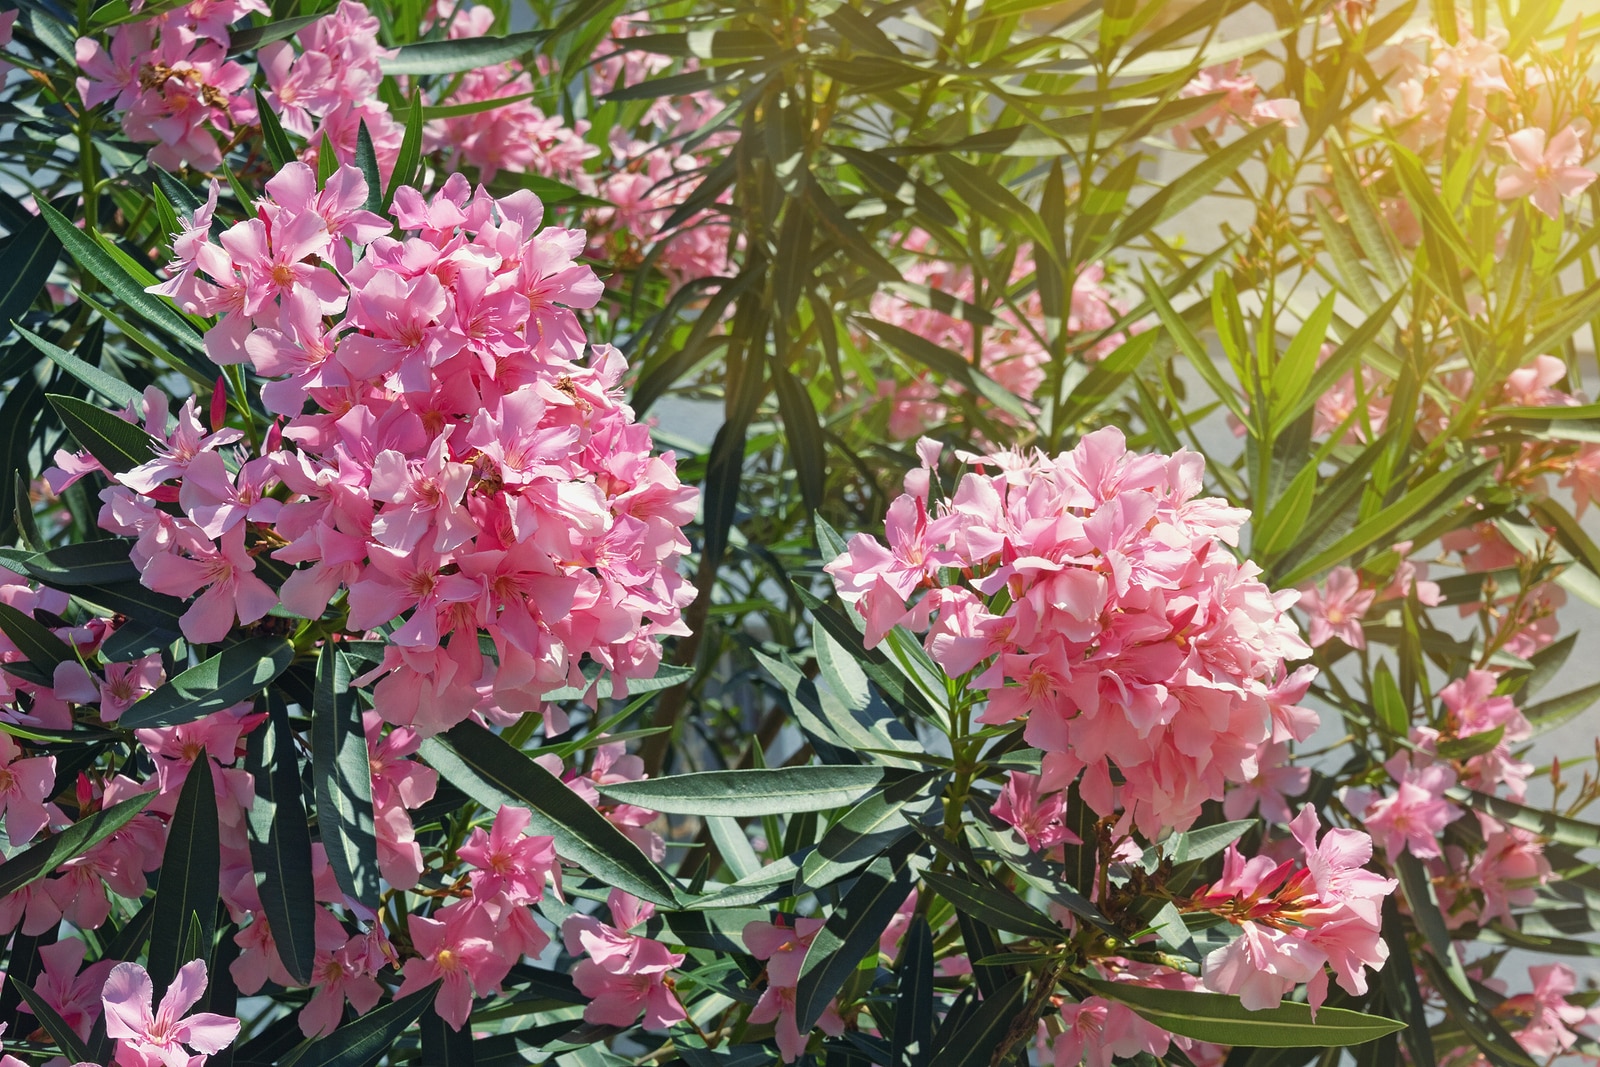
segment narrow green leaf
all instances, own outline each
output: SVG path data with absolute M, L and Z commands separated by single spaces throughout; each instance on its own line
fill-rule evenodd
M 1373 690 L 1372 694 L 1377 721 L 1391 737 L 1402 738 L 1408 735 L 1411 717 L 1406 707 L 1398 685 L 1386 661 L 1379 661 L 1373 673 Z
M 794 1000 L 797 1022 L 802 1034 L 809 1031 L 865 955 L 877 952 L 879 938 L 909 893 L 913 879 L 907 859 L 894 863 L 887 856 L 873 861 L 815 935 L 802 963 Z
M 943 772 L 932 771 L 911 774 L 887 784 L 865 797 L 828 829 L 815 849 L 802 863 L 800 880 L 807 888 L 819 888 L 843 877 L 867 861 L 878 856 L 914 832 L 906 819 L 921 817 L 934 807 Z
M 399 1037 L 433 1004 L 442 983 L 436 982 L 427 988 L 379 1007 L 310 1044 L 294 1061 L 294 1067 L 371 1067 L 394 1046 Z
M 1163 855 L 1175 864 L 1204 860 L 1219 853 L 1238 840 L 1259 822 L 1255 819 L 1243 819 L 1202 827 L 1189 831 L 1173 834 L 1163 845 Z
M 402 46 L 394 57 L 381 61 L 384 75 L 430 75 L 453 74 L 492 66 L 523 57 L 543 45 L 552 35 L 551 31 L 537 30 L 492 37 L 485 37 L 415 43 Z
M 1432 955 L 1459 990 L 1470 996 L 1470 986 L 1461 964 L 1452 947 L 1450 932 L 1441 913 L 1430 875 L 1417 858 L 1407 851 L 1395 857 L 1394 868 L 1417 929 L 1422 933 Z
M 453 1028 L 431 1007 L 422 1014 L 420 1022 L 422 1062 L 432 1067 L 475 1067 L 475 1054 L 474 1047 L 477 1040 L 470 1023 L 459 1029 Z
M 1215 394 L 1245 426 L 1253 425 L 1254 421 L 1241 402 L 1236 389 L 1223 378 L 1202 341 L 1196 336 L 1182 316 L 1177 313 L 1148 269 L 1142 266 L 1146 294 L 1167 332 Z
M 193 958 L 184 951 L 193 921 L 197 917 L 201 929 L 200 948 L 202 957 L 209 954 L 220 894 L 221 851 L 218 812 L 208 753 L 202 746 L 187 773 L 168 832 L 153 912 L 147 967 L 156 990 L 166 990 L 182 965 Z
M 76 586 L 138 581 L 139 569 L 130 561 L 131 539 L 108 538 L 73 544 L 26 557 L 23 566 L 28 575 L 46 585 L 71 592 Z
M 73 1063 L 88 1063 L 93 1062 L 91 1053 L 70 1025 L 57 1012 L 46 999 L 28 985 L 13 976 L 12 983 L 31 1013 L 44 1029 L 55 1041 L 61 1052 Z
M 445 733 L 423 741 L 421 757 L 446 780 L 491 811 L 508 804 L 527 807 L 534 816 L 528 832 L 553 836 L 559 853 L 601 880 L 660 906 L 677 906 L 681 893 L 665 873 L 648 859 L 633 842 L 555 776 L 495 734 L 474 723 L 465 722 Z
M 1065 936 L 1064 929 L 1010 891 L 994 885 L 981 885 L 947 874 L 941 874 L 931 870 L 922 874 L 923 881 L 956 907 L 995 929 L 1056 942 Z
M 931 930 L 925 916 L 916 914 L 908 927 L 895 966 L 899 981 L 895 1001 L 895 1013 L 892 1040 L 894 1055 L 892 1067 L 926 1067 L 931 1058 L 935 1011 L 934 956 Z
M 773 380 L 790 454 L 790 461 L 796 474 L 807 511 L 812 513 L 822 507 L 827 467 L 822 428 L 809 392 L 786 367 L 773 366 Z
M 1446 792 L 1450 798 L 1503 823 L 1523 829 L 1556 842 L 1579 848 L 1600 848 L 1600 826 L 1552 813 L 1539 811 L 1508 800 L 1457 787 Z
M 370 132 L 362 119 L 358 127 L 355 159 L 357 167 L 361 171 L 368 190 L 366 205 L 366 209 L 375 213 L 382 210 L 384 189 L 375 151 Z
M 168 303 L 147 292 L 118 265 L 97 243 L 47 202 L 39 201 L 37 205 L 41 214 L 73 260 L 92 274 L 126 305 L 145 319 L 161 328 L 176 340 L 196 352 L 204 351 L 201 339 L 186 319 Z
M 312 848 L 296 750 L 285 707 L 280 700 L 269 699 L 269 719 L 248 735 L 246 765 L 255 782 L 255 800 L 247 812 L 247 827 L 252 861 L 266 921 L 286 970 L 300 984 L 310 985 L 316 947 L 314 929 L 316 910 L 312 879 Z
M 382 210 L 387 213 L 399 188 L 415 183 L 422 156 L 422 140 L 424 128 L 420 90 L 414 89 L 412 95 L 401 146 L 382 203 Z
M 1383 222 L 1369 196 L 1341 152 L 1334 148 L 1328 155 L 1340 204 L 1345 210 L 1347 224 L 1384 286 L 1392 292 L 1404 287 L 1404 281 L 1387 236 L 1390 228 Z
M 275 170 L 281 170 L 289 163 L 296 159 L 296 155 L 276 114 L 270 106 L 259 88 L 254 91 L 263 138 L 263 147 Z
M 1019 975 L 985 997 L 977 1009 L 970 1013 L 931 1059 L 930 1067 L 979 1067 L 991 1063 L 1015 1024 L 1024 1002 L 1025 979 Z
M 372 795 L 371 765 L 361 712 L 356 700 L 347 659 L 336 646 L 329 644 L 320 652 L 314 693 L 312 738 L 315 793 L 320 834 L 333 872 L 342 890 L 375 911 L 379 903 L 379 876 Z
M 124 801 L 79 820 L 71 826 L 33 845 L 0 865 L 0 897 L 5 897 L 55 870 L 64 863 L 83 854 L 124 826 L 153 799 L 154 794 L 145 794 Z
M 1124 247 L 1154 227 L 1212 192 L 1219 182 L 1236 171 L 1277 129 L 1279 123 L 1273 122 L 1253 129 L 1228 145 L 1222 147 L 1182 175 L 1153 194 L 1126 216 L 1109 241 L 1111 247 Z
M 80 359 L 22 327 L 17 327 L 19 333 L 37 349 L 78 381 L 97 392 L 108 401 L 123 406 L 142 400 L 140 392 L 131 385 Z
M 1533 727 L 1536 733 L 1543 733 L 1572 719 L 1593 707 L 1600 698 L 1600 683 L 1595 683 L 1564 695 L 1531 705 L 1523 709 L 1524 716 Z
M 119 724 L 126 728 L 169 726 L 190 722 L 249 699 L 261 691 L 288 668 L 294 659 L 294 647 L 284 637 L 264 636 L 245 640 L 184 671 L 133 705 L 123 715 Z
M 1405 1024 L 1390 1019 L 1345 1009 L 1324 1007 L 1317 1011 L 1314 1023 L 1309 1006 L 1288 1001 L 1273 1009 L 1246 1010 L 1236 996 L 1097 981 L 1079 977 L 1075 979 L 1105 998 L 1125 1004 L 1143 1018 L 1172 1033 L 1198 1040 L 1236 1047 L 1282 1048 L 1321 1048 L 1359 1045 L 1404 1029 Z
M 158 442 L 141 428 L 82 400 L 57 394 L 47 394 L 47 399 L 78 443 L 111 472 L 118 474 L 125 473 L 148 461 L 157 454 Z
M 883 768 L 872 766 L 799 766 L 711 771 L 603 785 L 601 792 L 618 800 L 668 814 L 683 814 L 745 817 L 830 810 L 854 803 L 883 779 Z
M 8 339 L 14 323 L 30 307 L 44 286 L 61 252 L 62 246 L 44 218 L 34 218 L 14 233 L 5 248 L 7 279 L 0 281 L 0 340 Z
M 61 663 L 76 662 L 77 658 L 72 648 L 31 616 L 7 604 L 0 603 L 0 630 L 16 647 L 28 662 L 49 676 Z

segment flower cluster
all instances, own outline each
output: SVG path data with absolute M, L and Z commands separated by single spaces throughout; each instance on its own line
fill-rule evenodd
M 201 591 L 182 620 L 186 637 L 203 643 L 263 617 L 278 602 L 302 617 L 319 618 L 337 597 L 345 628 L 362 633 L 405 618 L 391 631 L 376 703 L 386 720 L 431 734 L 479 711 L 514 716 L 538 709 L 546 691 L 585 682 L 586 658 L 624 679 L 654 674 L 661 635 L 681 632 L 680 611 L 693 592 L 677 571 L 696 495 L 674 476 L 673 456 L 652 456 L 649 434 L 616 395 L 624 361 L 604 345 L 589 350 L 573 309 L 593 305 L 601 289 L 591 270 L 573 261 L 586 243 L 582 232 L 541 227 L 542 205 L 527 191 L 496 200 L 456 175 L 431 201 L 409 187 L 398 192 L 392 221 L 365 211 L 366 186 L 355 167 L 341 167 L 320 190 L 309 166 L 293 162 L 269 182 L 257 214 L 208 239 L 216 195 L 186 223 L 167 282 L 157 288 L 194 313 L 221 316 L 205 338 L 213 359 L 248 363 L 270 380 L 261 394 L 268 408 L 287 417 L 258 456 L 230 456 L 238 431 L 204 432 L 191 401 L 168 433 L 164 406 L 148 401 L 144 424 L 160 442 L 155 459 L 115 477 L 101 516 L 106 529 L 137 537 L 134 558 L 150 588 L 184 598 Z M 274 590 L 256 571 L 265 554 L 298 568 Z M 491 638 L 497 655 L 483 655 L 478 633 Z
M 1087 435 L 1075 449 L 1053 457 L 1004 452 L 964 457 L 974 468 L 930 514 L 930 469 L 915 470 L 887 515 L 887 544 L 862 533 L 826 569 L 864 618 L 870 645 L 901 623 L 926 632 L 925 649 L 950 677 L 965 679 L 988 696 L 979 721 L 998 724 L 1026 717 L 1025 739 L 1044 752 L 1043 789 L 1057 792 L 1084 771 L 1083 797 L 1101 815 L 1120 811 L 1145 834 L 1191 824 L 1205 801 L 1222 797 L 1225 783 L 1255 779 L 1264 745 L 1306 737 L 1316 725 L 1316 714 L 1294 705 L 1311 680 L 1307 668 L 1289 674 L 1284 662 L 1309 653 L 1285 612 L 1297 594 L 1270 592 L 1254 567 L 1227 552 L 1247 514 L 1200 495 L 1204 460 L 1192 453 L 1141 456 L 1127 452 L 1121 432 L 1109 427 Z M 919 448 L 930 467 L 939 448 L 926 440 Z M 1114 786 L 1109 764 L 1119 769 L 1125 783 Z
M 1244 70 L 1242 60 L 1234 60 L 1230 63 L 1203 70 L 1180 90 L 1179 98 L 1216 97 L 1207 107 L 1186 117 L 1173 127 L 1174 138 L 1180 145 L 1187 146 L 1193 142 L 1193 131 L 1208 128 L 1212 138 L 1221 137 L 1231 125 L 1250 127 L 1276 121 L 1291 127 L 1299 126 L 1300 102 L 1290 98 L 1263 99 L 1263 93 L 1254 76 Z
M 87 36 L 76 41 L 76 58 L 81 71 L 76 88 L 86 108 L 113 101 L 125 134 L 136 142 L 154 144 L 150 158 L 158 166 L 174 170 L 188 165 L 211 170 L 223 160 L 218 135 L 228 140 L 258 121 L 255 102 L 248 91 L 252 72 L 228 57 L 229 27 L 248 13 L 271 14 L 263 0 L 202 0 L 185 4 L 150 19 L 122 24 L 112 30 L 108 48 Z
M 1372 856 L 1372 840 L 1361 831 L 1333 828 L 1318 840 L 1320 825 L 1315 809 L 1307 804 L 1289 826 L 1304 855 L 1304 867 L 1258 855 L 1246 860 L 1232 844 L 1226 849 L 1222 878 L 1194 895 L 1187 908 L 1219 914 L 1239 928 L 1239 937 L 1205 958 L 1203 982 L 1211 990 L 1239 995 L 1246 1009 L 1276 1008 L 1284 994 L 1304 984 L 1313 1011 L 1325 1001 L 1330 967 L 1344 991 L 1357 996 L 1367 992 L 1366 968 L 1381 969 L 1389 951 L 1380 934 L 1382 901 L 1399 883 L 1363 869 Z
M 688 1017 L 671 986 L 670 971 L 684 963 L 685 955 L 671 952 L 662 942 L 631 932 L 651 919 L 655 907 L 620 890 L 612 890 L 607 902 L 611 923 L 603 923 L 592 915 L 574 914 L 563 923 L 562 934 L 568 953 L 581 958 L 572 971 L 573 982 L 588 1001 L 584 1010 L 585 1022 L 626 1027 L 642 1018 L 645 1029 L 662 1030 Z

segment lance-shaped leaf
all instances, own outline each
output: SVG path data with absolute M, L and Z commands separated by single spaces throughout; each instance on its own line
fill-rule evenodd
M 264 636 L 245 640 L 184 671 L 130 707 L 122 716 L 121 725 L 128 728 L 161 727 L 188 723 L 252 698 L 286 670 L 293 661 L 295 652 L 292 644 L 282 637 Z
M 295 1067 L 370 1067 L 392 1048 L 399 1036 L 432 1005 L 441 984 L 436 982 L 427 988 L 379 1007 L 310 1044 L 293 1062 Z
M 1253 1011 L 1244 1008 L 1238 997 L 1220 994 L 1136 986 L 1129 983 L 1111 983 L 1079 978 L 1074 979 L 1107 999 L 1123 1003 L 1144 1018 L 1169 1032 L 1198 1040 L 1239 1047 L 1288 1048 L 1320 1048 L 1358 1045 L 1404 1029 L 1405 1023 L 1346 1009 L 1324 1007 L 1318 1010 L 1314 1022 L 1308 1005 L 1286 1002 L 1276 1008 Z
M 935 1013 L 934 958 L 931 930 L 925 916 L 914 915 L 906 933 L 895 968 L 899 980 L 893 1031 L 894 1067 L 926 1067 L 931 1057 Z
M 1449 798 L 1499 821 L 1539 835 L 1553 841 L 1579 848 L 1600 848 L 1600 826 L 1548 812 L 1539 811 L 1508 800 L 1457 787 L 1446 791 Z
M 31 616 L 7 604 L 0 603 L 0 629 L 30 663 L 50 675 L 60 663 L 76 662 L 76 656 L 73 650 L 47 627 L 38 622 Z
M 475 1038 L 470 1025 L 455 1030 L 431 1007 L 422 1014 L 420 1022 L 422 1062 L 434 1067 L 475 1067 Z
M 196 353 L 203 351 L 201 338 L 187 320 L 168 303 L 149 293 L 103 248 L 47 202 L 40 201 L 37 205 L 42 216 L 76 263 L 92 274 L 127 306 Z
M 61 420 L 82 448 L 113 473 L 125 473 L 148 461 L 156 454 L 159 443 L 141 428 L 95 406 L 72 397 L 51 394 L 46 397 Z
M 745 817 L 830 810 L 852 804 L 883 779 L 883 768 L 871 766 L 801 766 L 711 771 L 603 785 L 600 792 L 619 800 L 669 814 Z
M 995 929 L 1053 941 L 1061 940 L 1065 935 L 1064 929 L 1010 891 L 994 885 L 982 885 L 948 874 L 941 874 L 931 870 L 923 873 L 923 880 L 934 890 L 961 910 Z
M 63 370 L 114 404 L 125 406 L 140 399 L 142 395 L 134 387 L 24 328 L 17 327 L 21 336 Z
M 375 911 L 379 902 L 379 875 L 372 795 L 371 764 L 360 710 L 356 701 L 347 659 L 335 646 L 325 645 L 320 656 L 313 702 L 312 738 L 315 790 L 319 829 L 331 868 L 342 890 Z
M 1015 1024 L 1024 1002 L 1025 979 L 1019 976 L 1008 981 L 983 999 L 980 1005 L 958 1020 L 959 1026 L 943 1043 L 932 1059 L 930 1067 L 981 1067 L 992 1062 Z M 947 1016 L 947 1026 L 952 1021 Z
M 289 974 L 302 984 L 310 985 L 315 953 L 315 896 L 312 881 L 312 848 L 296 752 L 285 706 L 277 699 L 269 700 L 269 720 L 250 734 L 247 742 L 246 767 L 254 779 L 255 798 L 246 816 L 252 863 L 258 875 L 257 889 L 281 960 Z
M 15 321 L 29 308 L 44 286 L 61 250 L 61 245 L 44 218 L 34 218 L 13 234 L 5 248 L 8 277 L 0 281 L 0 340 L 8 339 Z
M 295 160 L 296 156 L 278 117 L 268 103 L 261 91 L 257 88 L 255 96 L 262 134 L 263 147 L 275 170 L 281 170 L 289 163 Z
M 12 984 L 39 1023 L 56 1042 L 62 1053 L 73 1063 L 93 1063 L 92 1054 L 73 1029 L 59 1014 L 48 1001 L 28 985 L 13 977 Z
M 182 966 L 191 959 L 209 957 L 220 893 L 221 849 L 217 805 L 209 757 L 202 746 L 187 773 L 168 832 L 152 916 L 147 968 L 156 991 L 165 990 Z M 189 955 L 195 922 L 199 922 L 198 957 Z
M 808 1032 L 868 951 L 876 953 L 880 936 L 910 891 L 913 878 L 906 856 L 894 861 L 884 856 L 872 863 L 829 916 L 823 928 L 817 932 L 804 957 L 795 994 L 795 1009 L 800 1032 Z
M 381 61 L 384 75 L 429 75 L 452 74 L 493 66 L 522 57 L 545 43 L 551 37 L 551 31 L 540 30 L 516 33 L 498 37 L 483 37 L 413 43 L 401 47 L 394 57 Z
M 919 818 L 935 806 L 943 773 L 935 771 L 907 775 L 872 792 L 832 825 L 802 865 L 801 883 L 814 890 L 837 880 L 867 861 L 881 854 L 914 832 L 907 818 Z
M 62 864 L 86 852 L 118 830 L 143 810 L 153 797 L 153 793 L 131 798 L 80 820 L 64 830 L 34 845 L 0 865 L 0 897 L 5 897 L 53 871 Z
M 558 852 L 596 877 L 635 896 L 663 906 L 677 906 L 680 893 L 666 874 L 646 857 L 632 841 L 554 775 L 506 741 L 476 723 L 464 722 L 447 732 L 423 741 L 420 755 L 450 783 L 487 808 L 494 810 L 505 804 L 529 808 L 533 816 L 528 833 L 552 835 Z

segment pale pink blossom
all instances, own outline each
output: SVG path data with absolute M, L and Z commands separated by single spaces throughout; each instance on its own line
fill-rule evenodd
M 1513 160 L 1501 168 L 1495 187 L 1496 196 L 1501 200 L 1529 197 L 1537 209 L 1552 219 L 1559 217 L 1562 199 L 1573 199 L 1596 179 L 1596 173 L 1580 165 L 1584 157 L 1583 147 L 1575 127 L 1566 126 L 1551 139 L 1543 128 L 1531 127 L 1507 135 L 1505 142 Z

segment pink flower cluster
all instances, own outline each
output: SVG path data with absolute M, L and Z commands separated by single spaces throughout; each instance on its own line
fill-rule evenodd
M 603 1025 L 630 1026 L 642 1016 L 645 1029 L 663 1030 L 688 1017 L 671 986 L 670 972 L 684 963 L 685 955 L 672 952 L 659 941 L 631 932 L 654 916 L 654 906 L 615 888 L 608 897 L 609 925 L 587 914 L 574 914 L 563 922 L 562 933 L 565 946 L 572 956 L 584 956 L 572 970 L 573 982 L 588 1001 L 582 1014 L 586 1022 Z
M 766 963 L 766 985 L 748 1019 L 751 1024 L 772 1024 L 781 1057 L 785 1063 L 794 1062 L 806 1048 L 807 1036 L 799 1033 L 795 998 L 802 964 L 812 941 L 824 924 L 822 919 L 796 917 L 791 925 L 782 915 L 775 922 L 751 921 L 742 930 L 742 939 L 753 957 Z M 837 1037 L 844 1032 L 844 1022 L 831 1002 L 815 1025 L 827 1034 Z
M 354 158 L 360 128 L 364 123 L 372 141 L 380 172 L 387 180 L 405 133 L 377 93 L 383 77 L 381 63 L 396 54 L 378 44 L 379 20 L 359 0 L 341 0 L 335 9 L 295 35 L 301 51 L 285 40 L 263 46 L 256 57 L 269 87 L 264 95 L 284 129 L 308 139 L 302 158 L 316 166 L 323 137 L 327 137 L 340 161 L 349 164 Z
M 86 108 L 113 101 L 125 134 L 136 142 L 155 144 L 149 157 L 157 166 L 174 170 L 188 165 L 211 170 L 223 159 L 217 135 L 229 140 L 258 121 L 254 100 L 248 91 L 252 76 L 248 68 L 228 58 L 229 27 L 248 13 L 271 14 L 263 0 L 194 0 L 150 19 L 118 25 L 111 32 L 108 48 L 89 37 L 76 40 L 76 60 L 82 72 L 75 85 Z
M 874 293 L 869 306 L 873 319 L 899 327 L 976 362 L 986 374 L 1020 399 L 1031 400 L 1045 379 L 1048 350 L 1038 325 L 1045 318 L 1037 287 L 1029 286 L 1015 309 L 1002 303 L 995 307 L 993 324 L 978 327 L 967 316 L 938 308 L 928 296 L 914 302 L 901 293 L 881 288 Z M 1089 341 L 1112 328 L 1128 309 L 1106 286 L 1104 263 L 1085 263 L 1073 281 L 1067 322 L 1068 350 L 1087 361 L 1099 361 L 1128 339 L 1122 331 Z M 940 397 L 958 385 L 934 383 L 923 374 L 904 384 L 882 381 L 878 392 L 890 402 L 889 433 L 899 439 L 911 438 L 946 420 L 950 406 Z M 901 251 L 912 258 L 900 269 L 905 283 L 972 304 L 980 298 L 972 271 L 938 259 L 926 231 L 914 230 L 901 242 Z M 1020 253 L 1011 271 L 1011 284 L 1020 285 L 1034 277 L 1036 269 L 1031 255 Z M 992 294 L 988 304 L 999 303 Z
M 247 362 L 267 378 L 262 400 L 288 420 L 273 428 L 259 456 L 227 456 L 238 431 L 205 432 L 190 401 L 169 433 L 162 401 L 147 400 L 144 424 L 162 444 L 155 459 L 115 478 L 100 519 L 107 530 L 136 537 L 133 556 L 148 587 L 183 598 L 200 593 L 181 620 L 190 640 L 209 643 L 281 604 L 301 617 L 318 618 L 333 603 L 350 631 L 365 632 L 393 623 L 375 697 L 383 719 L 430 735 L 478 711 L 512 718 L 539 708 L 545 692 L 586 681 L 579 667 L 592 659 L 619 680 L 654 675 L 663 634 L 682 633 L 680 611 L 694 593 L 676 568 L 688 545 L 680 529 L 694 517 L 695 491 L 677 482 L 671 454 L 653 456 L 649 434 L 618 396 L 624 360 L 608 346 L 589 348 L 573 308 L 590 307 L 601 292 L 592 270 L 573 261 L 586 242 L 580 231 L 541 227 L 542 205 L 527 191 L 496 200 L 456 175 L 431 201 L 408 187 L 397 194 L 393 223 L 363 210 L 367 187 L 355 167 L 341 167 L 321 190 L 310 167 L 294 162 L 269 181 L 257 215 L 207 239 L 216 192 L 177 239 L 170 280 L 156 288 L 194 313 L 221 316 L 205 340 L 218 362 Z M 258 557 L 265 554 L 297 568 L 276 591 L 257 573 Z M 498 656 L 483 655 L 477 634 L 492 639 Z
M 1299 126 L 1300 108 L 1299 102 L 1289 98 L 1263 99 L 1263 93 L 1252 74 L 1244 71 L 1241 59 L 1230 63 L 1204 69 L 1179 91 L 1180 99 L 1221 94 L 1214 102 L 1202 110 L 1185 118 L 1173 128 L 1174 139 L 1187 148 L 1193 141 L 1192 131 L 1209 127 L 1211 137 L 1221 137 L 1231 125 L 1251 127 L 1279 120 L 1289 127 Z
M 949 499 L 930 509 L 929 491 L 939 446 L 925 440 L 919 447 L 925 466 L 907 477 L 907 492 L 888 509 L 887 544 L 863 533 L 827 567 L 842 595 L 864 617 L 869 646 L 902 623 L 925 633 L 925 648 L 946 674 L 987 697 L 979 721 L 996 725 L 1026 717 L 1025 739 L 1045 753 L 1040 791 L 1057 792 L 1083 772 L 1082 796 L 1099 813 L 1125 812 L 1125 820 L 1153 838 L 1162 828 L 1192 824 L 1205 800 L 1221 798 L 1225 784 L 1254 780 L 1265 745 L 1308 736 L 1318 717 L 1295 704 L 1311 682 L 1309 667 L 1290 674 L 1284 662 L 1310 653 L 1285 612 L 1298 594 L 1270 592 L 1256 568 L 1229 553 L 1247 513 L 1201 495 L 1204 458 L 1184 451 L 1171 456 L 1130 454 L 1119 429 L 1107 428 L 1086 435 L 1075 449 L 1053 456 L 1007 452 L 961 457 L 972 466 Z M 1112 762 L 1125 780 L 1113 785 Z
M 1142 1053 L 1164 1059 L 1174 1045 L 1199 1067 L 1219 1064 L 1223 1050 L 1217 1046 L 1172 1034 L 1149 1022 L 1122 1003 L 1095 994 L 1060 1006 L 1061 1031 L 1048 1043 L 1042 1020 L 1038 1042 L 1041 1062 L 1051 1062 L 1056 1067 L 1112 1067 L 1113 1061 L 1138 1057 Z M 1113 957 L 1098 961 L 1101 980 L 1142 987 L 1194 991 L 1200 983 L 1191 975 L 1167 968 Z
M 1389 953 L 1380 933 L 1382 901 L 1399 883 L 1363 869 L 1372 856 L 1371 838 L 1352 829 L 1331 829 L 1318 840 L 1320 824 L 1314 808 L 1307 804 L 1289 826 L 1304 853 L 1304 867 L 1259 856 L 1246 860 L 1232 844 L 1225 852 L 1222 879 L 1196 893 L 1186 907 L 1218 913 L 1239 927 L 1239 936 L 1225 947 L 1214 950 L 1204 961 L 1203 982 L 1208 990 L 1239 995 L 1244 1008 L 1255 1010 L 1276 1007 L 1284 995 L 1299 985 L 1307 985 L 1308 1001 L 1313 1011 L 1325 1001 L 1330 967 L 1344 991 L 1357 996 L 1367 992 L 1366 968 L 1380 970 Z

